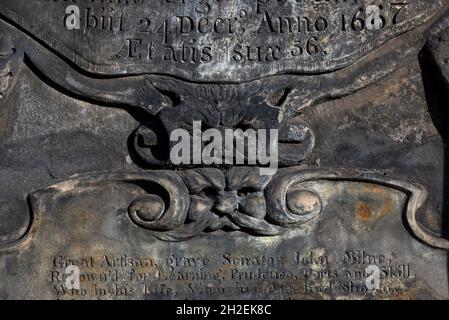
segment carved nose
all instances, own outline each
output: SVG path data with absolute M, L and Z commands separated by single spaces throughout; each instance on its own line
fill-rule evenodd
M 217 213 L 224 214 L 224 215 L 233 213 L 238 207 L 238 199 L 237 192 L 235 191 L 220 191 L 216 197 L 214 208 Z

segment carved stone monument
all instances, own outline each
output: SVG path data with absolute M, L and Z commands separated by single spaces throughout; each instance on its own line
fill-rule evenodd
M 440 0 L 0 0 L 0 299 L 449 299 L 449 153 L 449 1 Z M 209 162 L 203 156 L 213 142 L 204 135 L 218 132 L 229 138 L 232 147 L 249 132 L 276 133 L 276 143 L 257 143 L 259 157 L 261 146 L 277 151 L 274 163 L 256 159 L 249 145 L 225 158 L 226 153 L 216 153 Z M 193 151 L 183 162 L 173 158 L 173 150 L 179 147 L 172 133 L 186 132 Z

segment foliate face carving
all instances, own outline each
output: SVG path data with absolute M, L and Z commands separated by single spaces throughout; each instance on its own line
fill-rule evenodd
M 248 130 L 277 130 L 279 135 L 279 159 L 280 165 L 298 165 L 312 152 L 315 141 L 313 130 L 299 117 L 291 118 L 284 115 L 286 111 L 285 106 L 290 100 L 290 89 L 286 88 L 271 92 L 260 92 L 263 88 L 262 83 L 245 85 L 191 85 L 177 81 L 177 89 L 173 84 L 168 88 L 158 89 L 165 97 L 171 101 L 171 105 L 160 109 L 155 116 L 156 120 L 146 123 L 135 132 L 133 147 L 141 159 L 151 165 L 171 164 L 169 157 L 170 151 L 177 141 L 169 140 L 171 133 L 178 129 L 186 130 L 193 136 L 194 122 L 200 122 L 202 132 L 211 128 L 219 130 L 222 135 L 226 136 L 226 130 L 240 130 L 244 132 Z M 248 150 L 244 150 L 244 159 L 248 159 Z M 225 155 L 223 151 L 221 163 L 225 164 Z M 233 158 L 231 164 L 235 163 L 235 153 Z

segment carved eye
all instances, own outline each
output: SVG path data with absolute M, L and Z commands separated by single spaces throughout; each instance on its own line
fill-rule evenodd
M 239 195 L 237 196 L 243 197 L 247 196 L 258 191 L 256 188 L 248 187 L 246 187 L 239 189 L 237 193 Z
M 165 90 L 155 87 L 157 91 L 158 91 L 163 95 L 169 99 L 173 107 L 179 106 L 182 102 L 181 98 L 176 92 L 172 91 Z
M 287 88 L 289 87 L 281 89 L 280 89 L 276 91 L 271 95 L 267 98 L 267 103 L 271 105 L 271 106 L 275 106 L 279 107 L 283 105 L 286 101 L 291 91 L 291 88 Z

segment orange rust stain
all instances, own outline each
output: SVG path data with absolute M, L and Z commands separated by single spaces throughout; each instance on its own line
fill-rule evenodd
M 386 216 L 394 213 L 396 208 L 394 199 L 390 191 L 381 186 L 379 186 L 372 184 L 366 184 L 363 188 L 363 193 L 374 195 L 375 199 L 381 200 L 383 205 L 380 210 L 373 211 L 367 204 L 361 201 L 357 203 L 356 210 L 356 216 L 360 221 L 365 222 L 373 223 L 378 220 Z
M 372 220 L 373 216 L 373 214 L 371 210 L 366 204 L 362 202 L 358 202 L 356 208 L 356 215 L 359 220 L 364 221 L 368 221 Z

